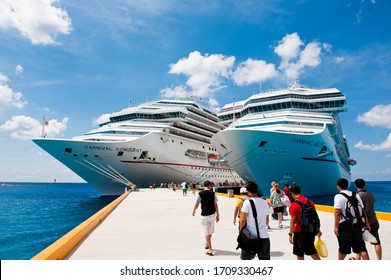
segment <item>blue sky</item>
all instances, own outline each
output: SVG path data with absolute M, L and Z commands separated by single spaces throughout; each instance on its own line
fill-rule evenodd
M 352 178 L 361 177 L 368 180 L 391 180 L 391 2 L 387 0 L 329 0 L 325 1 L 285 0 L 207 0 L 115 0 L 63 1 L 45 0 L 0 0 L 0 181 L 75 181 L 82 180 L 34 144 L 31 139 L 40 135 L 43 114 L 49 123 L 47 130 L 49 137 L 68 138 L 83 134 L 94 127 L 97 119 L 128 106 L 129 99 L 133 105 L 163 97 L 198 96 L 211 107 L 218 108 L 229 102 L 245 99 L 260 90 L 285 88 L 288 81 L 298 79 L 301 84 L 316 87 L 336 87 L 347 96 L 348 111 L 340 114 L 344 133 L 347 137 L 351 155 L 359 162 L 352 170 Z

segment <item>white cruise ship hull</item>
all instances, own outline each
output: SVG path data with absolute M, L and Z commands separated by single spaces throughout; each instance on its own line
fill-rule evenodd
M 271 182 L 279 182 L 282 188 L 287 181 L 291 185 L 294 181 L 300 186 L 304 195 L 312 196 L 329 195 L 337 192 L 336 185 L 337 178 L 343 177 L 350 180 L 350 169 L 346 161 L 345 157 L 339 157 L 335 148 L 336 144 L 326 125 L 322 132 L 311 134 L 300 134 L 240 128 L 229 128 L 219 132 L 213 136 L 211 141 L 220 153 L 244 180 L 249 181 L 255 181 L 259 186 L 265 196 L 269 197 L 270 194 Z M 321 155 L 318 153 L 323 146 L 329 147 L 329 153 Z
M 147 187 L 154 182 L 158 188 L 161 183 L 168 183 L 173 182 L 177 184 L 186 181 L 202 182 L 208 180 L 216 183 L 223 182 L 240 182 L 240 177 L 230 168 L 217 167 L 207 159 L 195 158 L 184 155 L 189 148 L 206 152 L 210 149 L 210 145 L 180 137 L 163 135 L 163 133 L 153 132 L 138 138 L 127 141 L 90 141 L 74 139 L 55 139 L 43 138 L 33 139 L 35 143 L 78 175 L 91 185 L 98 189 L 101 195 L 119 195 L 123 193 L 128 181 L 139 187 Z

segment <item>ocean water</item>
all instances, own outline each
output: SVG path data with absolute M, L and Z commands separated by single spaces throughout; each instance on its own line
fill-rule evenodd
M 101 198 L 96 190 L 86 183 L 0 183 L 0 260 L 23 260 L 30 259 L 85 220 L 110 203 L 115 198 Z M 375 207 L 375 211 L 391 212 L 391 181 L 386 182 L 367 182 L 367 189 L 375 195 L 377 201 Z M 333 205 L 334 194 L 330 196 L 311 197 L 316 204 Z
M 96 190 L 92 187 L 85 183 L 0 183 L 0 259 L 5 260 L 17 260 L 30 259 L 85 220 L 113 201 L 113 197 L 101 198 Z
M 374 195 L 376 200 L 375 211 L 383 212 L 387 212 L 391 213 L 391 181 L 367 181 L 366 184 L 366 189 Z M 328 196 L 318 196 L 310 197 L 316 204 L 333 206 L 334 200 L 334 195 L 330 195 Z M 348 189 L 356 192 L 357 190 L 354 186 L 353 182 Z M 339 191 L 335 188 L 336 193 Z

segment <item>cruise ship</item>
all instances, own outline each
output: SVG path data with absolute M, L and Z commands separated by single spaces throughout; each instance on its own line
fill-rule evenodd
M 217 185 L 239 184 L 241 179 L 238 175 L 219 154 L 214 146 L 210 142 L 211 137 L 217 132 L 225 128 L 219 121 L 216 113 L 194 100 L 159 100 L 124 109 L 119 112 L 112 113 L 107 120 L 99 124 L 99 128 L 90 131 L 81 136 L 70 139 L 40 138 L 32 139 L 35 143 L 78 175 L 91 185 L 98 189 L 101 195 L 118 195 L 123 193 L 125 188 L 134 187 L 147 187 L 154 183 L 158 187 L 163 183 L 200 182 L 209 180 Z
M 225 130 L 220 131 L 213 136 L 211 142 L 228 162 L 245 181 L 255 181 L 261 188 L 263 195 L 269 196 L 272 181 L 278 182 L 283 188 L 286 182 L 290 184 L 295 183 L 300 186 L 304 195 L 317 196 L 333 194 L 337 192 L 336 182 L 339 177 L 344 177 L 350 181 L 351 175 L 350 167 L 356 163 L 350 156 L 346 138 L 343 134 L 339 117 L 339 113 L 346 110 L 346 102 L 345 97 L 337 88 L 317 89 L 302 86 L 295 83 L 291 85 L 287 89 L 265 92 L 256 94 L 245 100 L 225 105 L 218 114 L 221 124 L 228 126 Z

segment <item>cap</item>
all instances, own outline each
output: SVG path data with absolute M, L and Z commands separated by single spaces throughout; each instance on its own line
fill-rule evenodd
M 241 195 L 243 193 L 247 193 L 247 189 L 244 187 L 243 186 L 240 190 Z

